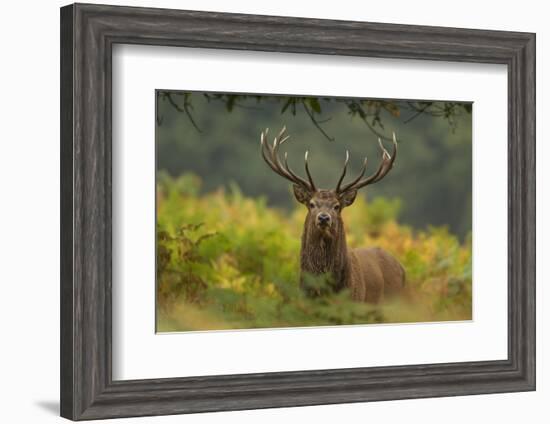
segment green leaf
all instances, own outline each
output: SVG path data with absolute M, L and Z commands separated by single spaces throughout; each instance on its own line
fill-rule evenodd
M 319 102 L 317 98 L 308 98 L 308 102 L 313 111 L 320 114 L 321 112 L 321 107 Z

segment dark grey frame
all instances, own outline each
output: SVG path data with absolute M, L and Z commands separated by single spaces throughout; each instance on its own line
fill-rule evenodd
M 277 17 L 76 4 L 61 8 L 61 382 L 61 416 L 75 420 L 278 407 L 535 390 L 535 34 L 524 33 Z M 508 359 L 491 361 L 196 377 L 115 381 L 111 377 L 111 237 L 112 233 L 111 190 L 111 52 L 114 43 L 252 50 L 506 64 L 508 69 Z

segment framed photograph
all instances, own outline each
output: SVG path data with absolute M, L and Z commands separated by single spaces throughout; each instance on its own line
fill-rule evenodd
M 157 90 L 157 150 L 156 217 L 157 333 L 192 331 L 418 322 L 463 321 L 472 320 L 472 251 L 471 228 L 472 102 L 378 99 Z M 285 119 L 286 123 L 273 137 L 260 124 L 276 124 Z M 367 176 L 368 163 L 366 151 L 379 162 Z M 302 161 L 303 176 L 289 164 Z M 423 175 L 422 185 L 408 176 L 414 174 Z M 390 198 L 380 195 L 381 180 Z M 312 149 L 299 152 L 299 146 L 309 144 Z M 228 142 L 227 133 L 236 141 L 234 147 Z M 369 201 L 360 193 L 368 190 Z M 395 130 L 386 135 L 388 125 Z M 453 166 L 445 160 L 452 156 Z M 345 178 L 353 169 L 355 176 Z
M 77 420 L 524 391 L 535 390 L 535 34 L 526 33 L 79 4 L 61 8 L 61 416 Z

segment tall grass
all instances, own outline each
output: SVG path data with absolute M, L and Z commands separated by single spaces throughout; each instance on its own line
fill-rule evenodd
M 415 231 L 397 223 L 400 201 L 377 198 L 370 203 L 359 195 L 353 206 L 342 211 L 350 247 L 379 246 L 394 254 L 404 266 L 407 276 L 406 291 L 400 299 L 379 305 L 364 304 L 350 301 L 347 291 L 316 299 L 306 298 L 298 287 L 300 238 L 306 211 L 300 204 L 290 213 L 268 207 L 264 198 L 245 198 L 236 186 L 199 196 L 200 180 L 194 175 L 185 175 L 175 180 L 161 174 L 157 189 L 157 331 L 172 331 L 354 324 L 439 321 L 471 319 L 472 302 L 471 261 L 471 239 L 462 243 L 444 228 L 430 228 L 425 231 Z

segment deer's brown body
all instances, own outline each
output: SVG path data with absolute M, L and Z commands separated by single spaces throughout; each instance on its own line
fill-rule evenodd
M 353 300 L 373 303 L 377 303 L 390 296 L 398 294 L 404 286 L 405 274 L 403 267 L 394 257 L 387 252 L 379 248 L 366 248 L 348 249 L 342 217 L 339 215 L 334 218 L 336 220 L 329 229 L 320 229 L 316 223 L 315 212 L 307 214 L 303 230 L 300 258 L 302 288 L 312 296 L 322 294 L 315 288 L 307 287 L 307 275 L 315 277 L 325 275 L 329 277 L 332 290 L 337 292 L 343 289 L 348 289 Z M 331 201 L 334 196 L 330 191 L 321 191 L 312 199 L 313 204 L 321 205 L 323 200 Z
M 308 207 L 308 211 L 304 225 L 301 248 L 301 286 L 308 295 L 313 296 L 322 294 L 322 290 L 328 286 L 334 293 L 344 289 L 349 289 L 353 300 L 373 303 L 377 303 L 390 296 L 398 294 L 402 291 L 405 281 L 405 271 L 399 262 L 387 252 L 378 248 L 367 248 L 349 249 L 347 245 L 343 220 L 341 214 L 342 209 L 353 204 L 359 188 L 378 181 L 384 177 L 391 168 L 395 159 L 397 147 L 394 137 L 394 150 L 391 156 L 380 143 L 383 153 L 383 160 L 378 170 L 368 178 L 363 178 L 366 167 L 366 159 L 361 173 L 354 181 L 342 186 L 349 158 L 347 154 L 344 169 L 335 190 L 317 189 L 309 172 L 306 153 L 306 170 L 308 181 L 298 176 L 289 168 L 287 162 L 283 165 L 278 156 L 278 148 L 289 138 L 284 136 L 285 128 L 276 138 L 272 146 L 266 145 L 264 132 L 262 135 L 262 154 L 267 164 L 277 173 L 293 182 L 294 193 L 297 200 Z M 317 277 L 323 277 L 327 285 L 314 284 Z

